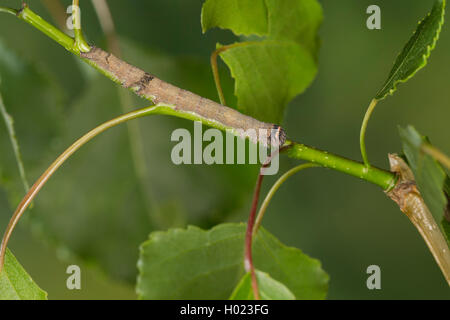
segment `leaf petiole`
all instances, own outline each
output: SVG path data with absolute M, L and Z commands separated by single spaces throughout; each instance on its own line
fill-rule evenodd
M 264 176 L 264 172 L 271 162 L 273 158 L 282 152 L 292 147 L 292 145 L 290 144 L 278 149 L 276 149 L 264 163 L 261 167 L 260 171 L 258 175 L 257 181 L 253 197 L 252 204 L 248 220 L 245 241 L 245 246 L 244 263 L 246 271 L 251 274 L 251 282 L 254 296 L 255 300 L 259 300 L 260 298 L 257 279 L 255 269 L 253 262 L 252 251 L 253 236 L 255 233 L 255 224 L 256 212 L 258 205 L 262 183 Z
M 360 132 L 360 149 L 364 164 L 368 167 L 370 166 L 370 165 L 367 154 L 365 141 L 365 137 L 368 125 L 368 123 L 373 112 L 379 100 L 373 99 L 370 104 L 365 114 L 362 124 Z
M 320 167 L 318 164 L 309 163 L 305 163 L 297 166 L 291 169 L 285 173 L 277 180 L 268 193 L 261 206 L 257 215 L 254 227 L 254 233 L 257 232 L 261 224 L 262 220 L 270 202 L 275 194 L 284 182 L 288 180 L 292 176 L 297 173 L 307 168 Z
M 222 46 L 218 48 L 211 54 L 210 61 L 214 79 L 220 102 L 222 105 L 226 105 L 226 103 L 222 87 L 221 85 L 217 62 L 217 57 L 223 52 L 229 49 L 245 46 L 252 43 L 253 42 L 239 42 L 241 43 L 237 43 L 229 45 Z
M 435 147 L 428 143 L 423 143 L 420 148 L 423 152 L 429 155 L 438 161 L 448 169 L 450 170 L 450 158 L 445 154 Z
M 4 234 L 0 247 L 0 273 L 3 267 L 5 255 L 8 242 L 14 229 L 21 217 L 43 187 L 50 178 L 66 160 L 67 160 L 77 151 L 83 146 L 97 136 L 111 128 L 128 121 L 152 114 L 168 114 L 170 107 L 162 106 L 152 106 L 125 114 L 104 123 L 87 133 L 79 139 L 61 154 L 39 178 L 29 190 L 18 206 L 11 219 Z
M 73 0 L 72 7 L 72 12 L 74 31 L 75 40 L 74 42 L 74 46 L 78 51 L 83 52 L 89 52 L 91 49 L 84 37 L 81 26 L 81 13 L 79 5 L 79 0 Z
M 18 13 L 18 11 L 14 9 L 6 7 L 0 6 L 0 12 L 3 12 L 8 13 L 13 15 L 17 15 Z

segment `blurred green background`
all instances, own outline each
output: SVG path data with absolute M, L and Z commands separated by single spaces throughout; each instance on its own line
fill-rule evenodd
M 222 221 L 245 221 L 258 168 L 242 166 L 177 167 L 170 163 L 170 132 L 181 126 L 193 128 L 190 122 L 160 117 L 138 120 L 143 139 L 145 162 L 148 170 L 143 189 L 135 177 L 126 126 L 113 130 L 87 146 L 61 169 L 48 184 L 13 236 L 10 248 L 39 285 L 48 292 L 50 299 L 136 299 L 133 284 L 139 244 L 155 229 L 194 224 L 207 228 Z M 375 186 L 330 170 L 314 169 L 297 175 L 286 183 L 271 203 L 263 225 L 286 244 L 297 247 L 321 261 L 330 278 L 329 299 L 450 299 L 448 286 L 419 234 L 393 203 Z M 320 53 L 318 77 L 310 88 L 290 104 L 283 125 L 294 140 L 354 159 L 360 159 L 358 139 L 360 124 L 368 104 L 386 77 L 397 55 L 422 17 L 430 10 L 433 1 L 322 0 L 325 19 L 320 31 L 322 46 Z M 3 13 L 0 17 L 0 55 L 1 87 L 6 106 L 14 117 L 30 181 L 35 180 L 43 170 L 72 141 L 96 125 L 121 113 L 117 89 L 109 80 L 99 77 L 80 64 L 59 46 L 26 24 Z M 230 43 L 237 40 L 229 31 L 215 30 L 202 34 L 200 24 L 201 0 L 108 0 L 126 60 L 182 87 L 217 100 L 209 64 L 209 56 L 217 42 Z M 402 151 L 396 126 L 412 124 L 444 152 L 450 153 L 448 126 L 450 98 L 450 34 L 449 25 L 445 25 L 438 45 L 432 55 L 428 66 L 406 85 L 401 85 L 397 94 L 380 104 L 369 126 L 367 138 L 369 156 L 376 166 L 388 168 L 387 153 Z M 22 193 L 18 184 L 10 144 L 0 143 L 0 171 L 5 188 L 0 190 L 0 226 L 2 231 Z M 90 1 L 82 1 L 82 23 L 89 42 L 105 48 L 105 40 Z M 82 291 L 66 290 L 66 266 L 79 263 L 83 272 Z M 372 4 L 380 5 L 382 12 L 382 30 L 367 30 L 365 9 Z M 382 273 L 382 290 L 369 291 L 366 286 L 366 268 L 373 264 L 380 265 Z M 233 85 L 226 67 L 220 65 L 226 93 L 231 102 Z M 47 19 L 53 20 L 41 1 L 29 1 L 30 7 Z M 283 172 L 297 163 L 284 157 L 280 165 Z M 5 127 L 0 123 L 0 141 L 7 141 Z M 24 80 L 19 74 L 28 74 L 31 68 L 35 78 Z M 146 102 L 133 97 L 134 106 L 145 106 Z M 18 8 L 19 0 L 0 2 Z M 267 191 L 274 178 L 265 180 L 263 192 Z M 30 89 L 42 77 L 44 85 Z M 67 7 L 71 1 L 61 1 Z

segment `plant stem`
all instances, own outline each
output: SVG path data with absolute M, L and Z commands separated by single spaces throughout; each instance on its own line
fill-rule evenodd
M 380 169 L 369 167 L 357 162 L 303 145 L 294 143 L 294 147 L 289 150 L 288 155 L 293 158 L 304 160 L 318 164 L 328 168 L 337 170 L 357 177 L 376 184 L 383 188 L 386 191 L 394 186 L 396 179 L 394 174 Z M 45 21 L 25 6 L 21 11 L 18 16 L 23 20 L 40 30 L 63 46 L 69 51 L 80 57 L 80 51 L 73 48 L 73 39 L 61 32 L 56 28 Z M 213 120 L 207 118 L 203 118 L 192 114 L 190 118 L 201 122 L 206 125 L 214 127 L 222 130 L 231 129 L 220 125 Z M 115 82 L 120 84 L 120 81 L 111 74 L 108 70 L 102 69 L 99 65 L 92 61 L 87 59 L 82 59 Z M 179 116 L 184 117 L 188 115 L 180 110 L 175 111 L 175 107 L 173 116 Z M 240 43 L 230 46 L 243 46 L 249 43 Z M 286 144 L 293 143 L 288 141 Z M 178 112 L 183 114 L 178 115 Z
M 449 286 L 450 284 L 450 250 L 446 240 L 429 209 L 426 205 L 416 185 L 412 171 L 402 158 L 390 153 L 389 158 L 392 171 L 397 173 L 399 177 L 399 181 L 394 189 L 386 193 L 390 198 L 398 204 L 402 212 L 405 213 L 421 235 L 441 270 Z
M 292 176 L 302 170 L 309 168 L 317 167 L 320 165 L 311 163 L 305 163 L 307 164 L 302 164 L 291 169 L 284 174 L 277 180 L 268 193 L 261 206 L 258 213 L 254 227 L 254 233 L 256 233 L 260 226 L 263 218 L 268 206 L 272 199 L 275 194 L 284 182 Z
M 0 12 L 8 13 L 13 15 L 17 15 L 18 11 L 14 9 L 1 6 L 0 7 Z
M 79 4 L 79 0 L 73 0 L 72 5 L 72 12 L 73 20 L 74 32 L 75 40 L 74 45 L 78 51 L 83 52 L 89 52 L 91 49 L 84 37 L 81 26 L 81 13 Z
M 428 247 L 445 278 L 450 287 L 450 256 L 449 249 L 447 242 L 442 233 L 433 216 L 426 205 L 421 195 L 416 191 L 405 197 L 404 206 L 402 210 L 408 217 L 413 224 L 417 229 Z
M 49 179 L 66 160 L 84 145 L 100 134 L 111 128 L 128 121 L 155 114 L 165 115 L 178 117 L 193 121 L 197 121 L 209 126 L 214 127 L 220 130 L 227 130 L 224 127 L 187 111 L 178 110 L 175 106 L 159 104 L 130 112 L 102 124 L 89 132 L 79 139 L 58 157 L 33 185 L 29 190 L 18 206 L 11 219 L 8 225 L 2 240 L 0 248 L 0 273 L 3 266 L 4 258 L 8 241 L 14 229 L 21 217 L 45 184 Z M 253 228 L 249 231 L 251 236 Z
M 264 171 L 270 164 L 274 156 L 285 150 L 291 146 L 287 146 L 280 149 L 274 150 L 268 159 L 267 159 L 261 167 L 257 180 L 252 202 L 252 206 L 250 212 L 248 220 L 245 241 L 245 245 L 244 264 L 246 271 L 251 273 L 252 283 L 252 287 L 255 300 L 259 300 L 260 298 L 256 274 L 253 262 L 252 253 L 252 249 L 253 237 L 255 228 L 254 228 L 256 213 L 258 205 L 261 187 L 264 176 Z
M 360 145 L 361 153 L 363 160 L 364 164 L 368 167 L 370 166 L 366 150 L 365 140 L 365 136 L 369 120 L 379 100 L 373 99 L 370 104 L 367 110 L 363 120 L 360 132 Z
M 134 170 L 139 183 L 144 201 L 149 215 L 155 225 L 162 228 L 167 227 L 163 223 L 160 211 L 152 194 L 150 184 L 148 181 L 148 172 L 143 150 L 143 145 L 138 122 L 127 122 L 128 136 L 130 143 L 130 149 Z M 108 5 L 105 0 L 93 0 L 92 2 L 99 19 L 100 24 L 107 40 L 107 46 L 110 51 L 117 56 L 121 56 L 121 52 L 119 42 L 116 35 L 113 20 Z M 42 1 L 62 30 L 66 27 L 66 13 L 64 8 L 59 1 L 51 0 Z M 121 108 L 124 114 L 132 111 L 131 105 L 132 101 L 129 93 L 118 87 L 117 92 L 120 102 Z
M 430 144 L 424 142 L 421 146 L 421 150 L 425 153 L 429 155 L 434 158 L 450 170 L 450 158 L 438 149 Z
M 102 29 L 107 39 L 107 45 L 109 49 L 113 54 L 117 56 L 121 56 L 121 51 L 118 37 L 117 36 L 114 23 L 110 9 L 106 0 L 92 0 L 93 6 L 98 18 Z
M 14 229 L 21 217 L 45 184 L 63 163 L 68 159 L 78 150 L 84 145 L 100 134 L 111 128 L 128 121 L 153 114 L 172 114 L 172 107 L 168 106 L 152 106 L 125 114 L 102 124 L 89 132 L 79 139 L 60 155 L 40 177 L 29 190 L 18 206 L 11 219 L 8 225 L 2 240 L 0 248 L 0 274 L 2 269 L 4 261 L 4 257 L 6 250 L 7 244 Z
M 251 273 L 252 283 L 252 287 L 255 300 L 260 300 L 258 285 L 257 279 L 253 262 L 252 253 L 253 233 L 257 207 L 258 205 L 259 196 L 263 178 L 263 174 L 259 174 L 257 180 L 253 198 L 252 205 L 248 220 L 245 241 L 245 250 L 244 263 L 246 271 Z
M 307 161 L 328 168 L 348 174 L 372 183 L 381 187 L 383 190 L 388 191 L 394 187 L 397 179 L 394 173 L 373 167 L 368 167 L 364 164 L 324 151 L 320 150 L 301 144 L 288 141 L 287 143 L 293 143 L 292 147 L 287 152 L 289 157 Z
M 220 102 L 222 105 L 226 105 L 226 103 L 221 84 L 220 77 L 218 69 L 217 60 L 218 55 L 227 50 L 230 49 L 238 47 L 245 46 L 252 43 L 253 42 L 242 42 L 233 44 L 230 45 L 226 45 L 216 49 L 211 55 L 210 60 L 212 70 L 214 79 Z
M 168 226 L 164 223 L 161 211 L 154 196 L 150 182 L 148 178 L 148 167 L 145 160 L 144 145 L 139 124 L 138 122 L 127 122 L 127 128 L 131 154 L 134 169 L 146 207 L 149 216 L 154 224 L 159 228 L 165 228 Z M 113 54 L 118 57 L 122 56 L 119 40 L 116 33 L 113 19 L 108 5 L 106 0 L 92 0 L 93 5 L 101 26 L 106 38 L 108 50 Z M 117 86 L 117 93 L 119 97 L 121 109 L 125 113 L 131 112 L 132 99 L 130 93 Z
M 5 123 L 8 133 L 9 137 L 14 153 L 19 172 L 25 192 L 29 191 L 29 186 L 20 150 L 14 126 L 14 121 L 11 115 L 7 111 L 5 106 L 3 100 L 1 93 L 0 94 L 0 113 L 4 119 Z
M 73 39 L 46 21 L 29 9 L 28 5 L 24 4 L 20 10 L 16 14 L 18 18 L 24 21 L 40 31 L 58 43 L 62 46 L 68 51 L 80 57 L 80 51 L 74 44 L 74 39 Z

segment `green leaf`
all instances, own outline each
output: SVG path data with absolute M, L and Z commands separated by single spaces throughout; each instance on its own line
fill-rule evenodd
M 155 232 L 151 234 L 149 240 L 142 244 L 140 258 L 138 263 L 139 273 L 137 288 L 138 295 L 142 299 L 227 299 L 244 274 L 243 257 L 244 243 L 246 224 L 221 224 L 207 231 L 191 226 L 186 229 L 171 229 L 166 232 Z M 328 276 L 321 268 L 320 262 L 305 255 L 298 249 L 286 246 L 262 228 L 257 234 L 254 244 L 253 255 L 256 268 L 271 275 L 273 279 L 284 284 L 298 299 L 324 299 L 327 291 Z
M 281 283 L 271 278 L 269 274 L 262 272 L 258 270 L 255 270 L 257 278 L 260 297 L 263 300 L 295 300 L 295 296 L 290 292 L 288 288 Z M 230 300 L 254 300 L 254 296 L 252 286 L 252 282 L 251 273 L 246 273 L 237 286 L 231 295 Z
M 9 249 L 6 250 L 5 261 L 4 268 L 0 274 L 0 300 L 47 300 L 47 293 L 40 289 L 19 263 Z
M 284 107 L 297 95 L 301 93 L 309 86 L 316 74 L 317 68 L 312 56 L 301 46 L 293 42 L 265 40 L 265 41 L 251 43 L 245 46 L 233 48 L 223 52 L 221 56 L 230 69 L 232 76 L 235 80 L 235 93 L 238 98 L 238 106 L 239 110 L 263 121 L 279 123 L 284 115 Z M 263 61 L 271 61 L 271 63 L 260 63 Z
M 399 130 L 403 145 L 403 150 L 407 158 L 408 162 L 416 180 L 417 186 L 427 206 L 430 210 L 436 221 L 441 221 L 447 204 L 447 198 L 444 192 L 444 187 L 447 175 L 438 162 L 429 155 L 422 152 L 421 147 L 422 143 L 426 142 L 425 137 L 421 136 L 411 125 L 406 128 L 399 128 Z
M 221 57 L 228 66 L 235 81 L 235 88 L 234 92 L 238 100 L 237 109 L 244 113 L 263 121 L 280 123 L 283 118 L 286 106 L 295 96 L 302 93 L 312 82 L 317 72 L 317 65 L 316 60 L 318 44 L 317 31 L 322 21 L 322 10 L 320 4 L 315 0 L 275 1 L 277 0 L 251 1 L 257 10 L 246 10 L 250 2 L 243 0 L 209 0 L 204 3 L 202 14 L 202 24 L 204 31 L 215 26 L 232 30 L 236 34 L 256 34 L 262 37 L 256 41 L 242 43 L 238 46 L 233 46 L 220 53 Z M 265 10 L 261 9 L 264 4 Z
M 406 82 L 411 78 L 421 69 L 426 66 L 428 59 L 438 40 L 439 36 L 444 20 L 446 0 L 436 0 L 432 10 L 419 24 L 414 34 L 397 58 L 395 64 L 382 88 L 374 98 L 378 100 L 382 100 L 395 92 L 399 83 Z
M 288 1 L 270 0 L 265 0 L 268 8 L 269 31 L 268 35 L 270 39 L 283 40 L 290 40 L 300 44 L 315 56 L 317 55 L 319 41 L 317 32 L 323 20 L 323 13 L 322 8 L 319 2 L 315 0 Z
M 209 29 L 215 27 L 232 30 L 237 35 L 249 35 L 253 34 L 262 36 L 267 34 L 268 30 L 268 21 L 266 4 L 264 0 L 223 0 L 219 1 L 215 0 L 206 0 L 202 8 L 201 19 L 202 29 L 204 33 Z

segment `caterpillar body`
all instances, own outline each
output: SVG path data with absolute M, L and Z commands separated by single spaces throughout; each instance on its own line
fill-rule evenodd
M 232 130 L 243 138 L 249 138 L 252 142 L 267 145 L 269 141 L 272 146 L 281 147 L 286 142 L 286 133 L 279 125 L 262 122 L 249 116 L 243 114 L 236 110 L 220 104 L 216 102 L 170 84 L 138 68 L 97 47 L 92 47 L 90 51 L 86 53 L 81 53 L 81 57 L 95 65 L 124 87 L 130 89 L 140 96 L 151 101 L 155 104 L 166 104 L 171 105 L 177 110 L 194 114 L 208 122 L 213 122 L 218 123 L 221 127 Z

